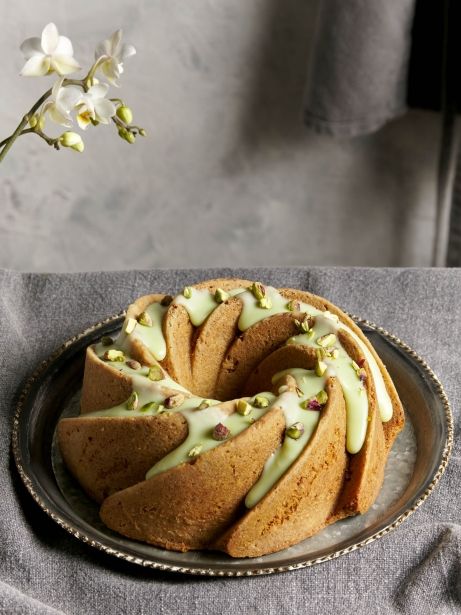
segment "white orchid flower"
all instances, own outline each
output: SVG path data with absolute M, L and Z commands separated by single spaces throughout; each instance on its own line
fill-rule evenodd
M 75 108 L 82 98 L 82 92 L 77 88 L 73 86 L 62 87 L 64 77 L 60 77 L 53 86 L 51 96 L 45 103 L 43 107 L 42 113 L 47 112 L 53 121 L 61 125 L 68 127 L 72 126 L 72 120 L 70 116 L 71 111 Z
M 110 38 L 105 40 L 98 44 L 95 54 L 96 61 L 104 55 L 108 58 L 101 63 L 101 68 L 104 74 L 110 83 L 118 87 L 118 80 L 124 69 L 123 64 L 124 60 L 129 57 L 136 54 L 136 48 L 132 45 L 121 43 L 122 35 L 122 30 L 120 29 L 112 34 Z
M 55 23 L 50 23 L 43 29 L 41 38 L 33 37 L 25 40 L 21 45 L 21 49 L 27 60 L 20 74 L 23 76 L 42 76 L 52 72 L 56 72 L 60 75 L 66 75 L 75 72 L 81 68 L 73 56 L 73 49 L 71 41 L 66 36 L 60 36 Z
M 116 111 L 115 106 L 111 101 L 105 98 L 109 87 L 104 84 L 97 84 L 89 88 L 88 92 L 82 94 L 79 102 L 77 105 L 77 121 L 81 129 L 86 129 L 92 120 L 105 124 L 109 123 L 110 118 L 114 116 Z

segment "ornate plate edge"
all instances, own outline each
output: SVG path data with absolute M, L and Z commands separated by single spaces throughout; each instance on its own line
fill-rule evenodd
M 450 403 L 440 380 L 424 359 L 417 354 L 414 350 L 399 338 L 368 320 L 349 314 L 356 323 L 372 329 L 391 341 L 414 359 L 423 369 L 435 387 L 443 405 L 447 427 L 447 437 L 442 454 L 442 460 L 429 485 L 413 505 L 383 529 L 364 540 L 324 556 L 303 561 L 295 564 L 277 567 L 259 567 L 242 570 L 216 569 L 196 567 L 184 567 L 165 564 L 131 555 L 111 548 L 81 532 L 49 508 L 36 491 L 33 481 L 23 467 L 19 444 L 19 428 L 22 409 L 33 385 L 46 369 L 74 343 L 103 326 L 110 324 L 125 315 L 125 311 L 97 323 L 69 339 L 46 359 L 42 361 L 23 386 L 17 402 L 13 418 L 12 437 L 11 441 L 13 455 L 18 472 L 24 485 L 32 497 L 45 513 L 61 527 L 80 541 L 107 554 L 137 565 L 157 570 L 175 572 L 192 575 L 205 576 L 230 577 L 265 575 L 305 568 L 334 559 L 363 547 L 386 535 L 401 525 L 410 515 L 414 513 L 429 496 L 437 485 L 445 471 L 451 454 L 453 443 L 453 418 Z

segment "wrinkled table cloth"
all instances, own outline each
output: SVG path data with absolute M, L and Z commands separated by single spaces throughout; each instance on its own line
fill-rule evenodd
M 208 615 L 214 613 L 275 615 L 304 613 L 329 614 L 411 614 L 452 615 L 461 613 L 461 454 L 459 421 L 461 397 L 461 377 L 459 353 L 461 323 L 461 270 L 425 269 L 294 268 L 271 270 L 186 270 L 65 274 L 24 274 L 0 270 L 0 365 L 1 381 L 0 450 L 0 614 L 83 614 L 104 613 Z M 229 579 L 190 577 L 144 569 L 112 558 L 75 540 L 44 514 L 24 489 L 13 464 L 10 448 L 11 423 L 18 390 L 40 361 L 68 339 L 90 325 L 124 309 L 135 297 L 151 292 L 177 292 L 187 283 L 225 275 L 256 279 L 279 286 L 301 287 L 328 298 L 348 311 L 379 324 L 407 342 L 438 373 L 452 404 L 455 417 L 455 446 L 447 472 L 429 499 L 397 530 L 367 546 L 335 560 L 306 569 L 262 577 Z

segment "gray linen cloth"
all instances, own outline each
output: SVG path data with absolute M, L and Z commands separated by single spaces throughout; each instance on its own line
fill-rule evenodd
M 0 371 L 1 375 L 0 456 L 0 612 L 9 615 L 43 613 L 47 614 L 140 613 L 207 615 L 212 613 L 277 615 L 298 613 L 335 614 L 345 613 L 368 614 L 448 615 L 461 612 L 461 451 L 459 433 L 459 410 L 461 399 L 459 353 L 461 310 L 461 270 L 309 268 L 270 270 L 216 270 L 89 273 L 64 275 L 24 274 L 0 270 Z M 440 484 L 427 502 L 396 531 L 358 551 L 312 568 L 266 577 L 227 579 L 196 578 L 147 570 L 113 559 L 77 541 L 48 518 L 31 499 L 19 480 L 10 455 L 10 431 L 16 391 L 36 366 L 67 339 L 93 323 L 119 311 L 140 294 L 162 291 L 174 292 L 190 282 L 222 275 L 231 275 L 262 280 L 275 285 L 305 288 L 327 297 L 349 311 L 377 322 L 407 342 L 428 361 L 441 379 L 452 402 L 456 419 L 456 445 L 449 467 Z
M 406 111 L 407 78 L 415 0 L 320 0 L 320 5 L 305 93 L 305 123 L 318 131 L 340 137 L 350 137 L 368 133 L 378 129 L 387 121 L 396 117 Z

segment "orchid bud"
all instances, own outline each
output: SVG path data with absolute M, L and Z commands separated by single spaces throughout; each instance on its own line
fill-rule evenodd
M 144 128 L 140 128 L 139 131 L 140 136 L 145 137 L 146 135 L 147 134 L 145 129 Z
M 35 128 L 36 127 L 38 123 L 38 119 L 37 115 L 32 115 L 29 119 L 28 123 L 31 128 Z
M 131 124 L 133 119 L 133 115 L 131 110 L 128 106 L 122 105 L 117 109 L 116 114 L 120 120 L 121 119 L 125 124 Z
M 134 134 L 125 128 L 124 127 L 120 127 L 118 131 L 119 136 L 123 139 L 127 141 L 128 143 L 132 144 L 135 142 L 135 138 Z
M 59 142 L 63 147 L 69 147 L 78 152 L 82 152 L 84 148 L 84 144 L 81 136 L 77 133 L 69 131 L 65 131 L 59 138 Z

